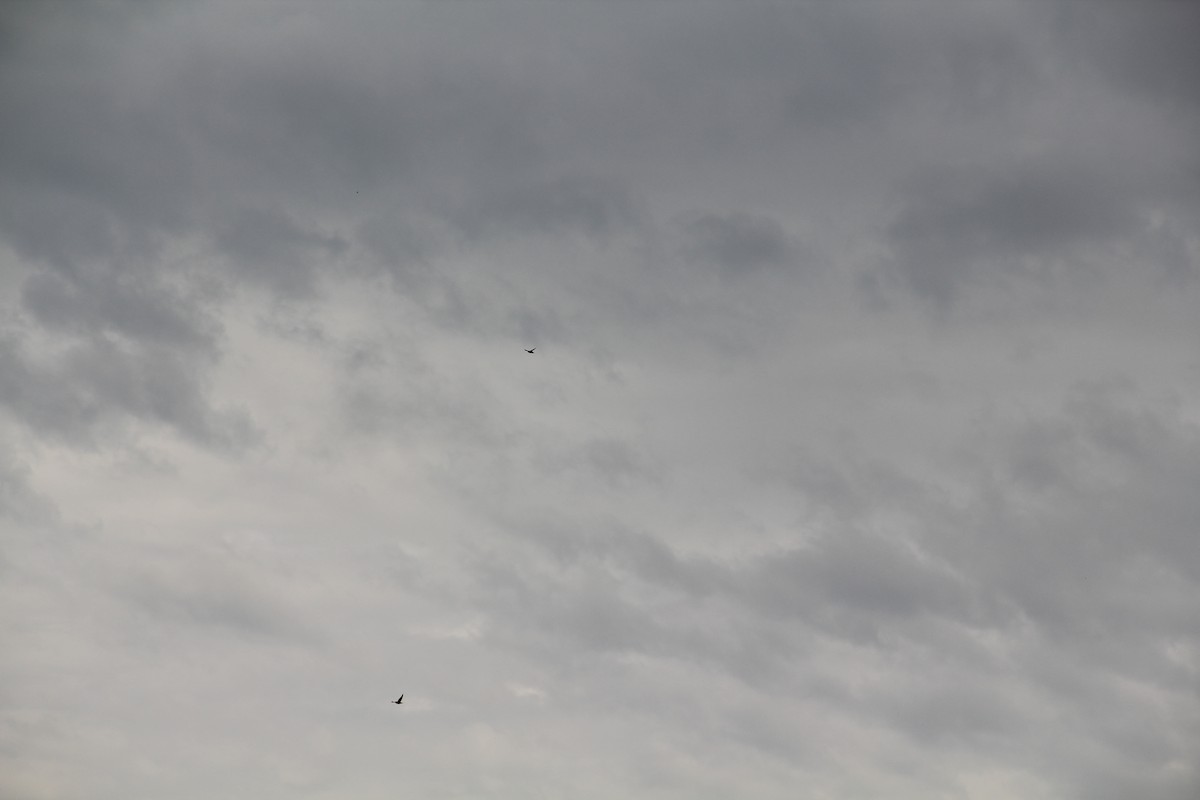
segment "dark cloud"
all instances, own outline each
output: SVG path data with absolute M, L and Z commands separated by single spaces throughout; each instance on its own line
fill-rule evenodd
M 429 265 L 433 258 L 448 247 L 431 225 L 422 225 L 400 215 L 371 215 L 359 228 L 356 235 L 361 244 L 380 264 L 382 269 L 396 278 L 399 283 L 411 289 L 412 283 L 428 279 Z
M 766 559 L 744 582 L 745 591 L 768 613 L 790 616 L 811 616 L 811 609 L 822 609 L 816 616 L 828 613 L 830 618 L 813 621 L 854 638 L 879 636 L 875 626 L 886 627 L 893 617 L 905 618 L 920 614 L 965 615 L 970 610 L 970 598 L 950 568 L 928 562 L 906 542 L 842 532 L 836 537 L 809 550 L 786 551 Z
M 8 196 L 3 227 L 10 242 L 29 257 L 65 267 L 83 261 L 154 255 L 166 236 L 202 232 L 235 262 L 236 272 L 266 269 L 260 263 L 294 259 L 296 248 L 343 249 L 346 243 L 311 222 L 312 215 L 368 202 L 412 203 L 411 193 L 388 196 L 402 176 L 423 190 L 449 186 L 439 164 L 472 183 L 486 179 L 499 163 L 507 175 L 529 161 L 517 155 L 534 130 L 516 88 L 467 65 L 439 70 L 421 80 L 373 72 L 362 63 L 332 64 L 341 36 L 358 37 L 363 31 L 342 29 L 327 39 L 301 24 L 293 31 L 311 50 L 281 39 L 261 48 L 250 43 L 267 18 L 256 15 L 240 35 L 221 42 L 191 35 L 177 8 L 163 7 L 147 17 L 144 31 L 126 27 L 128 8 L 88 7 L 108 37 L 89 38 L 84 25 L 69 25 L 57 15 L 26 10 L 26 26 L 39 33 L 5 72 L 0 91 L 15 123 L 7 127 L 0 160 Z M 81 46 L 69 64 L 54 55 L 58 37 Z M 394 50 L 384 63 L 399 69 L 405 60 Z M 575 191 L 572 201 L 581 209 L 593 200 Z M 179 37 L 176 48 L 163 48 L 158 37 Z M 38 74 L 45 90 L 32 92 L 31 74 Z M 155 64 L 153 77 L 139 70 L 146 62 Z M 278 208 L 284 198 L 300 215 Z M 274 283 L 287 291 L 292 283 L 281 278 Z
M 306 295 L 313 290 L 315 278 L 315 260 L 322 259 L 327 264 L 345 251 L 348 245 L 342 238 L 303 228 L 282 214 L 256 209 L 236 210 L 215 232 L 216 243 L 223 254 L 237 265 L 237 272 L 250 281 L 259 281 L 283 295 Z
M 3 387 L 3 406 L 17 419 L 45 437 L 89 447 L 112 436 L 129 422 L 146 422 L 165 426 L 198 443 L 219 448 L 241 448 L 255 439 L 253 424 L 240 412 L 212 408 L 206 401 L 194 361 L 165 347 L 126 343 L 103 337 L 71 345 L 62 355 L 46 359 L 31 355 L 19 340 L 10 337 L 0 343 L 0 383 Z
M 887 229 L 895 260 L 893 267 L 916 294 L 944 306 L 971 284 L 1000 284 L 1007 278 L 1048 278 L 1065 262 L 1068 268 L 1088 267 L 1086 246 L 1099 246 L 1137 233 L 1143 223 L 1138 208 L 1124 189 L 1098 169 L 1037 161 L 993 170 L 970 168 L 931 171 L 910 184 L 903 209 Z
M 691 146 L 702 142 L 715 154 L 751 140 L 769 141 L 780 131 L 808 136 L 835 136 L 889 124 L 889 118 L 906 101 L 926 102 L 930 97 L 964 112 L 978 111 L 985 103 L 1011 100 L 1019 87 L 1034 79 L 1016 15 L 1010 7 L 989 12 L 974 9 L 955 14 L 937 13 L 931 4 L 927 13 L 912 14 L 902 9 L 831 9 L 817 3 L 787 5 L 763 4 L 749 15 L 709 3 L 706 12 L 669 26 L 647 25 L 640 37 L 646 46 L 631 59 L 636 78 L 646 83 L 664 104 L 647 120 L 667 127 L 672 121 L 694 123 Z
M 729 276 L 750 272 L 762 267 L 785 265 L 795 257 L 796 251 L 785 230 L 778 221 L 768 217 L 737 213 L 728 215 L 704 214 L 685 226 L 684 254 L 689 258 L 714 264 Z
M 1145 99 L 1168 115 L 1180 113 L 1193 116 L 1200 112 L 1200 58 L 1193 44 L 1200 31 L 1200 11 L 1193 3 L 1165 0 L 1135 7 L 1128 4 L 1111 3 L 1092 8 L 1066 3 L 1060 7 L 1056 30 L 1067 45 L 1084 54 L 1100 73 L 1115 85 L 1137 97 Z
M 25 283 L 22 294 L 23 306 L 39 324 L 48 329 L 80 337 L 103 332 L 117 333 L 134 342 L 154 342 L 201 352 L 210 350 L 215 334 L 215 323 L 202 312 L 203 306 L 191 299 L 156 283 L 151 276 L 126 276 L 94 271 L 68 276 L 53 272 L 35 272 Z
M 469 200 L 463 207 L 450 215 L 453 223 L 470 241 L 493 235 L 535 234 L 540 235 L 576 231 L 598 238 L 607 237 L 636 222 L 638 217 L 626 192 L 601 180 L 566 176 L 543 184 L 509 186 L 500 191 Z

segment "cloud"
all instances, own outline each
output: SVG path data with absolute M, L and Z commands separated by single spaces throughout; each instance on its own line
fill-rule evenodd
M 283 215 L 259 209 L 245 209 L 234 212 L 217 230 L 215 236 L 219 250 L 238 265 L 237 274 L 251 281 L 260 281 L 282 295 L 303 295 L 312 292 L 315 280 L 314 263 L 317 258 L 332 259 L 345 252 L 348 246 L 346 241 L 336 236 L 307 231 Z
M 783 546 L 738 561 L 680 554 L 654 535 L 615 528 L 516 522 L 511 532 L 536 549 L 504 567 L 490 560 L 479 583 L 492 639 L 556 660 L 551 643 L 569 640 L 604 657 L 700 662 L 755 687 L 786 685 L 798 662 L 823 663 L 848 646 L 858 653 L 850 672 L 828 674 L 825 694 L 833 708 L 879 720 L 916 741 L 979 755 L 1001 748 L 1031 771 L 1044 747 L 1064 765 L 1045 775 L 1067 793 L 1085 794 L 1091 767 L 1112 758 L 1115 775 L 1143 787 L 1191 786 L 1195 772 L 1157 773 L 1180 759 L 1200 730 L 1188 724 L 1166 737 L 1158 704 L 1142 705 L 1139 691 L 1154 691 L 1163 703 L 1187 703 L 1193 667 L 1171 655 L 1173 643 L 1195 638 L 1194 601 L 1200 555 L 1186 531 L 1198 512 L 1181 488 L 1195 480 L 1200 448 L 1195 425 L 1124 390 L 1086 384 L 1072 391 L 1054 416 L 996 421 L 953 457 L 973 483 L 965 506 L 925 480 L 908 479 L 902 491 L 857 494 L 857 521 L 836 522 L 803 546 Z M 828 466 L 846 483 L 870 486 L 884 473 L 850 463 Z M 1029 469 L 1029 446 L 1058 465 L 1053 473 Z M 1047 707 L 1074 709 L 1058 722 L 1045 717 Z M 920 663 L 928 673 L 895 671 L 895 663 Z M 529 566 L 538 553 L 550 559 L 546 570 Z M 877 676 L 861 689 L 862 670 Z M 828 495 L 841 509 L 845 492 Z
M 943 309 L 972 288 L 1010 285 L 1015 281 L 1054 281 L 1091 272 L 1101 279 L 1112 251 L 1144 262 L 1160 276 L 1180 279 L 1195 273 L 1195 257 L 1173 232 L 1174 224 L 1153 223 L 1156 215 L 1172 220 L 1187 212 L 1160 189 L 1152 191 L 1105 165 L 1074 163 L 1065 155 L 1062 160 L 1043 158 L 998 168 L 967 167 L 931 170 L 906 183 L 902 207 L 886 229 L 891 256 L 884 267 L 917 295 Z
M 1200 97 L 1195 78 L 1200 72 L 1200 60 L 1191 44 L 1200 28 L 1200 12 L 1189 3 L 1164 2 L 1137 10 L 1118 4 L 1086 11 L 1064 3 L 1059 10 L 1058 33 L 1069 46 L 1086 55 L 1090 63 L 1114 85 L 1154 104 L 1163 103 L 1162 110 L 1169 115 L 1178 112 L 1193 115 L 1200 110 Z
M 796 251 L 785 230 L 778 221 L 768 217 L 737 213 L 728 215 L 704 214 L 685 226 L 685 241 L 683 248 L 685 255 L 691 259 L 716 265 L 724 273 L 731 276 L 752 272 L 765 266 L 784 266 L 795 257 Z
M 1086 248 L 1130 236 L 1140 228 L 1139 214 L 1131 199 L 1097 170 L 1046 163 L 1027 163 L 1000 170 L 961 169 L 932 172 L 914 181 L 904 207 L 890 225 L 887 234 L 896 260 L 893 267 L 916 294 L 944 307 L 972 283 L 1002 282 L 1005 277 L 1048 277 L 1062 260 L 1077 268 L 1087 268 Z
M 318 634 L 275 596 L 255 585 L 258 581 L 237 564 L 217 559 L 191 560 L 185 569 L 164 559 L 150 557 L 124 575 L 114 589 L 132 607 L 134 612 L 151 629 L 205 631 L 216 635 L 233 634 L 254 641 L 313 644 Z
M 593 237 L 605 238 L 636 222 L 637 216 L 632 202 L 621 188 L 596 179 L 565 176 L 546 183 L 506 187 L 502 190 L 470 200 L 460 209 L 451 213 L 452 222 L 470 240 L 477 240 L 488 235 L 529 233 L 545 235 L 564 231 L 578 231 Z
M 0 519 L 13 520 L 27 524 L 54 519 L 56 515 L 56 509 L 48 499 L 40 495 L 29 483 L 30 471 L 29 466 L 11 454 L 17 451 L 10 441 L 5 456 L 0 459 Z M 2 560 L 0 560 L 0 569 L 4 569 Z
M 1197 171 L 1190 8 L 1028 2 L 868 4 L 658 4 L 201 3 L 5 5 L 0 19 L 0 541 L 1 545 L 0 795 L 86 797 L 394 793 L 396 753 L 416 754 L 402 775 L 411 793 L 526 797 L 547 794 L 792 797 L 798 784 L 824 797 L 1194 797 L 1200 773 L 1197 718 L 1200 436 L 1196 428 Z
M 101 331 L 111 331 L 136 342 L 158 342 L 188 350 L 206 351 L 210 349 L 215 334 L 213 321 L 204 315 L 203 306 L 157 283 L 152 275 L 122 275 L 88 272 L 67 276 L 52 272 L 34 272 L 25 282 L 22 294 L 22 305 L 43 328 L 77 336 L 84 336 Z
M 165 426 L 198 443 L 220 448 L 245 446 L 254 439 L 254 426 L 242 412 L 212 408 L 205 400 L 192 359 L 159 346 L 123 343 L 106 337 L 71 345 L 63 354 L 46 358 L 34 357 L 13 337 L 0 341 L 0 384 L 5 388 L 3 405 L 13 416 L 39 434 L 89 448 L 117 432 L 124 423 L 142 421 Z

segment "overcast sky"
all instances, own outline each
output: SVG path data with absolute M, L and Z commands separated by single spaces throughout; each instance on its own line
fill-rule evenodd
M 836 2 L 199 2 L 4 3 L 0 29 L 0 795 L 17 800 L 363 798 L 1181 800 L 1200 797 L 1200 5 L 1180 2 L 920 1 Z

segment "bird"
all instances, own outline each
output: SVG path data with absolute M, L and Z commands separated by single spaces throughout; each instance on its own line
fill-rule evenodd
M 533 354 L 536 349 L 536 347 L 529 349 L 525 349 L 525 353 Z
M 404 696 L 402 693 L 398 699 L 394 701 L 389 701 L 393 704 L 398 704 L 396 705 L 402 704 L 403 696 Z

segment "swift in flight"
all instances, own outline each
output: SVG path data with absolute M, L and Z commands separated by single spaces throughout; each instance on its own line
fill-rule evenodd
M 402 693 L 398 699 L 394 701 L 389 701 L 393 704 L 398 704 L 396 705 L 402 704 L 403 696 L 404 696 Z
M 536 347 L 529 349 L 525 349 L 525 353 L 526 352 L 530 354 L 533 354 L 536 349 Z

